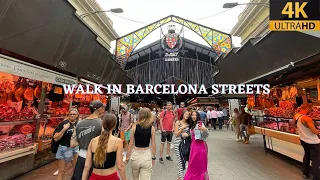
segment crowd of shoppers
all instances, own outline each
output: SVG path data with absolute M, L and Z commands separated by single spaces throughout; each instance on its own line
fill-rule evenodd
M 212 130 L 216 130 L 216 123 L 221 131 L 224 125 L 230 124 L 235 131 L 236 140 L 248 144 L 250 135 L 249 130 L 252 118 L 250 114 L 243 108 L 239 111 L 236 107 L 230 115 L 226 108 L 208 107 L 205 109 L 202 107 L 198 109 L 186 108 L 184 103 L 181 103 L 179 108 L 174 109 L 172 102 L 167 102 L 164 108 L 151 110 L 147 108 L 139 108 L 138 111 L 131 111 L 126 104 L 121 104 L 118 116 L 114 110 L 109 113 L 105 113 L 105 107 L 99 99 L 91 102 L 89 106 L 91 113 L 88 117 L 80 121 L 78 109 L 74 108 L 70 109 L 65 120 L 61 122 L 55 130 L 53 138 L 58 144 L 56 155 L 58 162 L 57 180 L 63 180 L 69 162 L 73 170 L 72 180 L 87 180 L 108 179 L 113 180 L 128 179 L 125 170 L 126 164 L 131 161 L 132 176 L 134 180 L 142 179 L 145 180 L 150 180 L 153 166 L 156 162 L 156 141 L 155 136 L 157 128 L 161 133 L 160 155 L 159 160 L 161 164 L 164 164 L 163 154 L 166 146 L 166 160 L 173 161 L 170 155 L 170 145 L 173 144 L 177 160 L 177 175 L 179 180 L 209 179 L 208 172 L 208 148 L 206 143 L 206 139 L 209 135 L 208 128 Z M 299 133 L 301 144 L 305 152 L 303 160 L 303 178 L 308 179 L 312 176 L 314 180 L 320 179 L 320 156 L 319 152 L 320 146 L 320 141 L 318 137 L 319 132 L 314 125 L 313 121 L 308 115 L 312 107 L 307 104 L 302 104 L 299 111 L 294 117 Z M 310 170 L 310 161 L 312 161 L 312 167 L 310 172 Z
M 74 108 L 69 110 L 67 118 L 56 128 L 54 135 L 54 141 L 58 142 L 59 146 L 56 155 L 56 159 L 58 159 L 58 180 L 63 179 L 68 162 L 72 164 L 73 171 L 72 180 L 85 180 L 108 179 L 112 180 L 127 179 L 125 168 L 125 164 L 131 161 L 132 176 L 134 180 L 142 179 L 145 180 L 151 179 L 152 167 L 155 163 L 156 159 L 156 142 L 155 137 L 156 129 L 159 128 L 161 132 L 161 140 L 159 161 L 163 165 L 163 152 L 166 144 L 166 160 L 173 161 L 170 155 L 170 144 L 174 141 L 175 153 L 177 157 L 178 175 L 179 179 L 194 179 L 195 176 L 207 177 L 207 165 L 208 161 L 207 156 L 208 151 L 205 140 L 208 135 L 208 131 L 206 127 L 208 120 L 206 112 L 202 108 L 198 111 L 186 108 L 182 102 L 180 108 L 174 109 L 171 101 L 166 104 L 165 108 L 151 111 L 149 108 L 141 108 L 134 116 L 138 119 L 134 122 L 132 117 L 133 115 L 129 110 L 128 106 L 124 104 L 120 105 L 119 115 L 113 110 L 109 113 L 105 113 L 105 106 L 99 99 L 91 102 L 89 106 L 91 113 L 88 117 L 80 121 L 78 110 Z M 202 163 L 198 162 L 197 159 L 201 159 Z

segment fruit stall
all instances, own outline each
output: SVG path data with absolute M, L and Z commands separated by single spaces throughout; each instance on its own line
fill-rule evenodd
M 313 108 L 309 116 L 313 118 L 316 127 L 320 130 L 320 102 L 318 96 L 319 88 L 319 78 L 313 78 L 307 80 L 297 81 L 288 86 L 276 86 L 272 88 L 270 94 L 266 95 L 249 95 L 247 101 L 248 106 L 255 118 L 256 124 L 255 129 L 257 134 L 262 134 L 263 136 L 265 148 L 279 153 L 301 162 L 302 162 L 304 151 L 300 143 L 298 132 L 292 118 L 299 109 L 299 106 L 305 102 L 313 103 Z

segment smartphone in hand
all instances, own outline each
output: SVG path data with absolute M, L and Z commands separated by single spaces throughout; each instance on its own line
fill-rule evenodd
M 202 121 L 199 121 L 197 122 L 199 127 L 202 127 Z

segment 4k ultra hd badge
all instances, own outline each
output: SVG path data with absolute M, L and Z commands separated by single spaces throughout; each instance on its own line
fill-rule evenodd
M 270 0 L 270 16 L 269 27 L 271 31 L 309 31 L 320 30 L 320 5 L 319 0 Z

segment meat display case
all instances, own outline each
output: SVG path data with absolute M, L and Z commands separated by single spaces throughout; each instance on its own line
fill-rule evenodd
M 25 156 L 31 154 L 36 154 L 37 152 L 37 145 L 34 141 L 35 129 L 35 120 L 24 120 L 20 119 L 19 121 L 14 121 L 0 122 L 0 163 L 1 163 L 14 159 Z
M 300 143 L 300 140 L 296 126 L 292 119 L 287 118 L 263 116 L 263 121 L 258 122 L 255 128 L 255 132 L 263 135 L 264 145 L 265 149 L 271 150 L 296 160 L 302 162 L 304 154 L 304 150 Z M 320 131 L 320 120 L 314 120 L 315 125 Z

